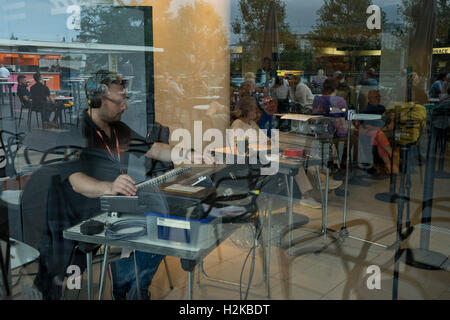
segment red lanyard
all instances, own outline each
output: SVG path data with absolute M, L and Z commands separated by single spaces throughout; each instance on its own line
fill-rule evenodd
M 117 134 L 114 128 L 113 129 L 114 134 L 115 136 L 116 142 L 116 146 L 117 156 L 118 154 L 117 160 L 114 156 L 111 150 L 108 145 L 105 141 L 102 135 L 99 130 L 96 130 L 96 132 L 99 136 L 103 143 L 113 160 L 118 162 L 120 168 L 120 150 L 119 143 L 118 139 Z M 120 170 L 123 175 L 124 173 L 121 167 Z

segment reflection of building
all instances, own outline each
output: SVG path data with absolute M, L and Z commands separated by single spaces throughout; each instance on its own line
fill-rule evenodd
M 230 45 L 230 59 L 231 75 L 239 75 L 239 77 L 242 73 L 242 54 L 243 50 L 242 46 L 236 45 Z
M 450 70 L 450 47 L 444 47 L 442 48 L 434 48 L 433 51 L 432 72 L 437 72 L 441 69 L 443 69 Z
M 304 51 L 305 50 L 311 49 L 312 47 L 311 41 L 308 39 L 306 34 L 296 34 L 296 39 L 299 46 L 300 50 Z
M 401 40 L 397 34 L 398 30 L 400 29 L 402 25 L 400 24 L 389 23 L 385 23 L 383 26 L 381 40 L 383 49 L 393 49 L 391 50 L 398 48 L 401 43 Z

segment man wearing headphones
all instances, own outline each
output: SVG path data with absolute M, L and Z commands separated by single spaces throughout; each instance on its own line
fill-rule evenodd
M 136 138 L 141 141 L 146 139 L 141 137 L 120 120 L 123 113 L 128 109 L 125 83 L 107 78 L 106 80 L 102 80 L 101 89 L 95 93 L 90 102 L 90 108 L 85 111 L 83 117 L 83 134 L 87 141 L 88 149 L 92 149 L 95 151 L 101 150 L 107 154 L 111 166 L 118 171 L 117 177 L 112 181 L 107 181 L 99 180 L 84 173 L 80 172 L 73 173 L 69 178 L 70 183 L 75 191 L 89 198 L 96 198 L 105 195 L 114 195 L 121 194 L 129 196 L 135 195 L 137 190 L 134 184 L 136 183 L 131 177 L 124 173 L 122 166 L 121 153 L 126 150 L 130 141 Z M 166 162 L 184 159 L 193 163 L 201 159 L 204 163 L 213 164 L 214 160 L 210 157 L 194 151 L 188 150 L 174 150 L 168 144 L 160 143 L 153 143 L 145 154 L 146 157 L 157 160 Z M 172 154 L 180 155 L 180 159 L 172 159 Z M 100 157 L 102 161 L 104 157 Z
M 120 194 L 128 196 L 136 196 L 135 180 L 125 173 L 126 155 L 130 140 L 137 139 L 141 141 L 146 141 L 120 120 L 122 115 L 127 109 L 126 86 L 124 82 L 105 77 L 101 82 L 100 86 L 90 100 L 90 108 L 85 112 L 83 123 L 84 127 L 83 134 L 87 138 L 88 150 L 84 154 L 86 167 L 79 172 L 72 173 L 68 179 L 74 191 L 90 199 L 94 199 L 104 195 L 115 195 Z M 112 277 L 113 289 L 113 298 L 118 299 L 135 299 L 139 296 L 135 279 L 133 258 L 128 257 L 111 264 L 110 272 Z M 139 266 L 140 273 L 139 277 L 141 290 L 140 295 L 144 300 L 149 298 L 147 290 L 163 256 L 149 253 L 137 252 L 136 256 Z M 144 155 L 149 158 L 166 162 L 176 160 L 171 157 L 172 149 L 168 144 L 160 143 L 153 143 Z M 176 154 L 180 154 L 188 160 L 201 160 L 209 164 L 214 162 L 212 158 L 190 150 L 179 150 Z M 110 168 L 103 170 L 104 165 Z
M 144 141 L 138 146 L 132 145 L 133 150 L 142 149 L 139 153 L 153 159 L 167 162 L 183 159 L 191 161 L 200 160 L 208 164 L 215 163 L 212 158 L 190 150 L 174 150 L 167 144 L 159 143 L 147 144 L 145 138 L 140 136 L 120 120 L 122 115 L 127 109 L 125 82 L 103 75 L 103 79 L 89 98 L 89 108 L 83 111 L 81 135 L 85 146 L 80 155 L 80 159 L 65 166 L 60 176 L 64 194 L 61 198 L 68 203 L 61 209 L 53 209 L 53 203 L 47 205 L 50 211 L 57 211 L 54 217 L 47 214 L 52 230 L 50 252 L 40 264 L 40 270 L 35 284 L 47 299 L 59 299 L 61 288 L 53 284 L 60 283 L 66 268 L 71 262 L 74 242 L 62 238 L 62 231 L 67 227 L 93 217 L 100 212 L 100 197 L 104 195 L 120 195 L 131 196 L 136 195 L 135 181 L 127 173 L 129 157 L 132 151 L 128 151 L 132 140 Z M 120 299 L 149 299 L 148 288 L 163 256 L 135 251 L 139 272 L 139 287 L 136 283 L 134 267 L 134 257 L 123 258 L 111 264 L 111 274 L 113 286 L 113 299 Z M 74 256 L 77 265 L 84 267 L 85 260 L 82 253 L 75 251 Z M 173 159 L 171 154 L 178 154 L 180 159 Z M 60 202 L 57 198 L 56 205 Z

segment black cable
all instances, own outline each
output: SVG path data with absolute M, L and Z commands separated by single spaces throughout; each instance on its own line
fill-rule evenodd
M 252 229 L 253 233 L 253 245 L 250 249 L 244 261 L 240 276 L 240 299 L 243 300 L 242 297 L 242 278 L 246 263 L 247 263 L 248 258 L 250 255 L 251 252 L 252 254 L 252 260 L 249 273 L 249 277 L 246 291 L 244 300 L 247 300 L 251 285 L 252 280 L 253 278 L 255 265 L 256 255 L 256 249 L 257 245 L 256 244 L 261 235 L 262 229 L 258 224 L 259 220 L 258 221 L 256 218 L 254 228 L 255 226 L 255 230 Z
M 250 255 L 254 250 L 255 246 L 255 242 L 256 242 L 255 238 L 256 236 L 254 231 L 253 234 L 253 245 L 250 249 L 245 259 L 241 270 L 240 277 L 240 282 L 239 288 L 240 296 L 240 300 L 243 300 L 242 295 L 242 280 L 245 267 L 245 266 Z M 250 273 L 249 276 L 249 285 L 251 282 Z M 249 291 L 247 288 L 247 294 L 245 299 L 247 299 L 248 291 Z M 248 287 L 249 289 L 249 286 Z
M 119 240 L 126 240 L 138 238 L 147 235 L 147 223 L 146 219 L 140 219 L 134 218 L 136 219 L 130 219 L 120 220 L 113 223 L 107 225 L 107 228 L 105 232 L 105 237 L 112 239 Z M 141 230 L 135 232 L 123 233 L 119 233 L 118 231 L 126 229 L 130 229 L 131 228 L 141 228 Z

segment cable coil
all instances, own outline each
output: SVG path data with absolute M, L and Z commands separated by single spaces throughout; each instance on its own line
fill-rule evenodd
M 126 219 L 124 220 L 120 220 L 115 222 L 108 225 L 105 233 L 105 237 L 112 239 L 121 240 L 128 240 L 138 238 L 147 235 L 147 223 L 146 219 Z M 130 229 L 133 228 L 141 228 L 141 230 L 133 232 L 125 233 L 119 233 L 119 231 L 126 229 Z

